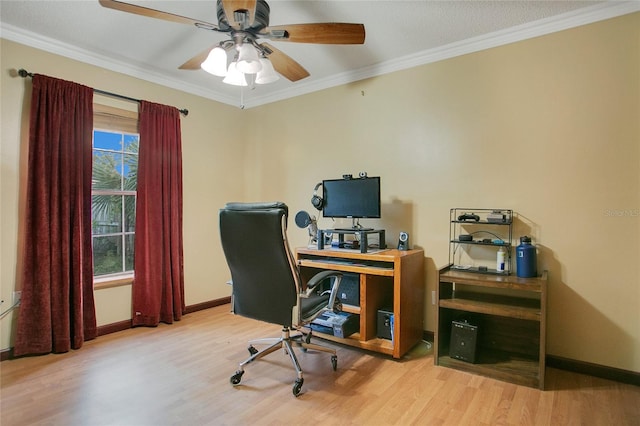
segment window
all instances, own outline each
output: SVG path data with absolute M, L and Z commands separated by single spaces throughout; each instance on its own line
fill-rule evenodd
M 126 125 L 119 125 L 117 120 L 110 116 L 110 125 L 104 125 L 104 121 L 94 118 L 93 151 L 92 201 L 92 239 L 94 270 L 94 277 L 133 273 L 135 230 L 135 214 L 139 136 L 137 131 Z M 109 128 L 103 130 L 97 126 Z

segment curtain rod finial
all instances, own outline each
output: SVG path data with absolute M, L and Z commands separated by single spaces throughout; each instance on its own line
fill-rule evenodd
M 32 76 L 32 74 L 27 71 L 26 70 L 21 68 L 21 69 L 18 70 L 18 75 L 23 78 L 25 78 L 29 76 Z

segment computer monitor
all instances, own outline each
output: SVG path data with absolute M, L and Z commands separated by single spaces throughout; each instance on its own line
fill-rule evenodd
M 323 216 L 333 218 L 381 218 L 380 177 L 366 177 L 362 178 L 323 180 Z

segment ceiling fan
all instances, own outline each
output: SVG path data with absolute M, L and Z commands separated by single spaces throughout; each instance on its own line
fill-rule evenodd
M 274 41 L 323 44 L 363 44 L 365 39 L 364 24 L 346 23 L 315 23 L 269 26 L 270 7 L 265 0 L 217 0 L 217 13 L 218 23 L 216 24 L 115 0 L 98 0 L 103 7 L 147 17 L 195 26 L 201 29 L 228 34 L 229 38 L 196 55 L 180 66 L 179 69 L 192 70 L 201 68 L 201 64 L 216 52 L 236 50 L 238 53 L 234 55 L 237 64 L 243 63 L 244 67 L 243 73 L 247 74 L 256 73 L 255 69 L 260 60 L 267 65 L 292 82 L 297 81 L 309 76 L 309 72 L 301 65 L 290 57 L 267 42 L 258 43 L 259 38 Z M 223 61 L 226 69 L 226 52 Z M 204 69 L 212 73 L 207 67 L 203 65 Z

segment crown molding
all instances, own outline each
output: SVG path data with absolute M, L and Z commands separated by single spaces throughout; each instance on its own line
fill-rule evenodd
M 167 87 L 230 105 L 237 105 L 237 98 L 225 96 L 213 90 L 172 78 L 152 69 L 145 67 L 141 64 L 135 64 L 125 60 L 119 60 L 115 58 L 107 58 L 91 51 L 80 49 L 75 46 L 22 29 L 11 25 L 3 24 L 0 37 L 12 41 L 74 60 L 133 77 Z
M 536 21 L 438 47 L 359 69 L 354 71 L 338 74 L 309 83 L 299 83 L 293 95 L 290 90 L 277 92 L 265 96 L 252 99 L 245 103 L 246 107 L 257 106 L 350 83 L 357 81 L 448 59 L 553 33 L 613 18 L 640 11 L 640 1 L 610 1 Z
M 640 11 L 640 1 L 608 1 L 577 10 L 464 40 L 352 71 L 309 82 L 298 82 L 294 87 L 281 90 L 267 95 L 247 98 L 241 107 L 248 108 L 255 107 L 369 78 L 439 61 L 565 30 L 632 13 Z M 82 62 L 164 86 L 233 106 L 239 105 L 237 97 L 228 97 L 208 88 L 190 84 L 136 64 L 127 61 L 101 57 L 95 53 L 8 25 L 3 25 L 0 36 L 6 39 Z

